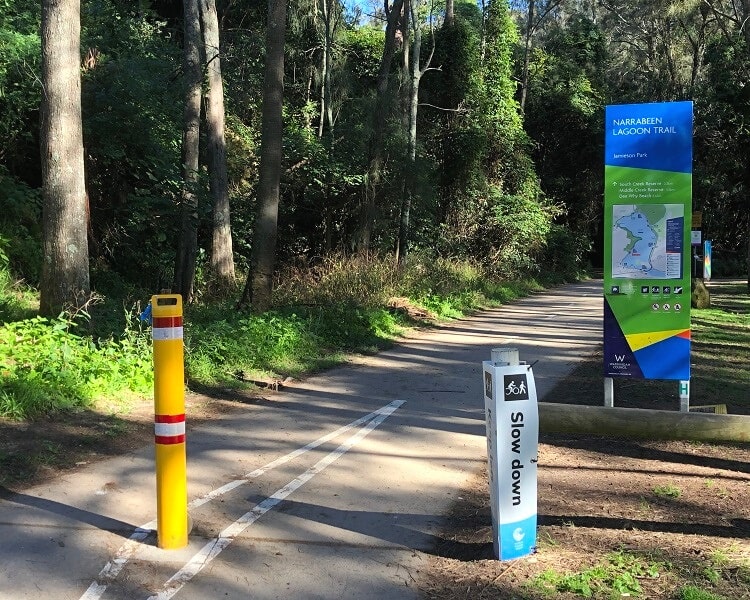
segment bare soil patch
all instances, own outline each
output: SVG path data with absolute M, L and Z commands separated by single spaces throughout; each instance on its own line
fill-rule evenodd
M 84 467 L 92 463 L 114 456 L 125 454 L 153 443 L 154 406 L 151 400 L 133 400 L 124 409 L 98 405 L 93 409 L 51 415 L 28 422 L 17 422 L 0 419 L 0 494 L 16 491 L 58 476 L 61 472 Z M 219 415 L 243 410 L 243 405 L 264 401 L 259 395 L 250 390 L 228 390 L 200 390 L 206 393 L 188 393 L 185 398 L 188 430 Z

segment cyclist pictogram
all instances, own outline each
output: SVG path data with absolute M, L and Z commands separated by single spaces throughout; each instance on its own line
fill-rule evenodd
M 504 382 L 505 400 L 526 400 L 529 398 L 528 391 L 528 382 L 525 374 L 517 374 L 513 375 L 504 375 Z

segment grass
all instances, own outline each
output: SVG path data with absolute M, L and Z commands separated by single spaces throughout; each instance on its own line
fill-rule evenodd
M 725 596 L 721 596 L 692 585 L 690 585 L 682 588 L 678 591 L 677 600 L 727 600 Z
M 668 554 L 669 550 L 637 550 L 622 548 L 613 552 L 604 553 L 600 558 L 587 559 L 577 570 L 564 570 L 552 567 L 532 575 L 521 585 L 534 595 L 528 598 L 581 598 L 618 599 L 627 597 L 648 599 L 655 596 L 678 600 L 736 600 L 747 597 L 750 581 L 750 564 L 746 556 L 746 551 L 737 544 L 705 553 L 697 552 L 700 543 L 697 539 L 695 557 L 676 556 L 673 560 Z M 565 543 L 556 541 L 547 533 L 540 540 L 540 548 L 546 553 L 562 550 L 565 556 Z
M 653 488 L 653 493 L 658 497 L 668 499 L 675 499 L 680 497 L 682 493 L 679 487 L 672 484 L 668 484 L 661 486 L 657 486 Z
M 559 573 L 554 570 L 546 570 L 531 580 L 526 586 L 548 597 L 554 597 L 558 593 L 568 592 L 580 597 L 608 597 L 617 598 L 625 596 L 638 596 L 642 590 L 639 580 L 645 578 L 658 578 L 661 572 L 670 567 L 668 564 L 648 556 L 641 556 L 622 550 L 607 554 L 605 558 L 594 565 L 581 571 Z
M 691 405 L 727 403 L 730 412 L 750 413 L 750 396 L 747 392 L 750 387 L 750 371 L 747 367 L 750 362 L 750 297 L 745 284 L 713 282 L 708 285 L 712 298 L 712 308 L 692 311 L 692 330 L 693 340 L 691 361 L 694 374 L 692 378 Z

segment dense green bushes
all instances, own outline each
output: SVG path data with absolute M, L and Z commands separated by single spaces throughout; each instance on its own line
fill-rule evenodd
M 135 327 L 127 328 L 120 337 L 96 341 L 81 333 L 81 322 L 62 316 L 55 320 L 36 317 L 3 325 L 0 332 L 0 416 L 18 419 L 33 417 L 88 405 L 95 399 L 105 397 L 115 398 L 124 405 L 122 394 L 125 390 L 140 395 L 149 394 L 152 384 L 150 342 L 145 334 Z

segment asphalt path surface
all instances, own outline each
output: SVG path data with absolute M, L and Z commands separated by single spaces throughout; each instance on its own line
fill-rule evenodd
M 521 359 L 532 364 L 540 400 L 601 341 L 602 302 L 601 281 L 564 286 L 409 337 L 393 349 L 296 383 L 237 414 L 224 415 L 191 430 L 188 436 L 188 491 L 193 525 L 187 549 L 161 550 L 156 545 L 153 447 L 93 465 L 0 500 L 0 599 L 14 600 L 210 599 L 419 598 L 418 575 L 438 542 L 448 506 L 459 500 L 461 487 L 486 461 L 482 365 L 494 347 L 518 347 Z

